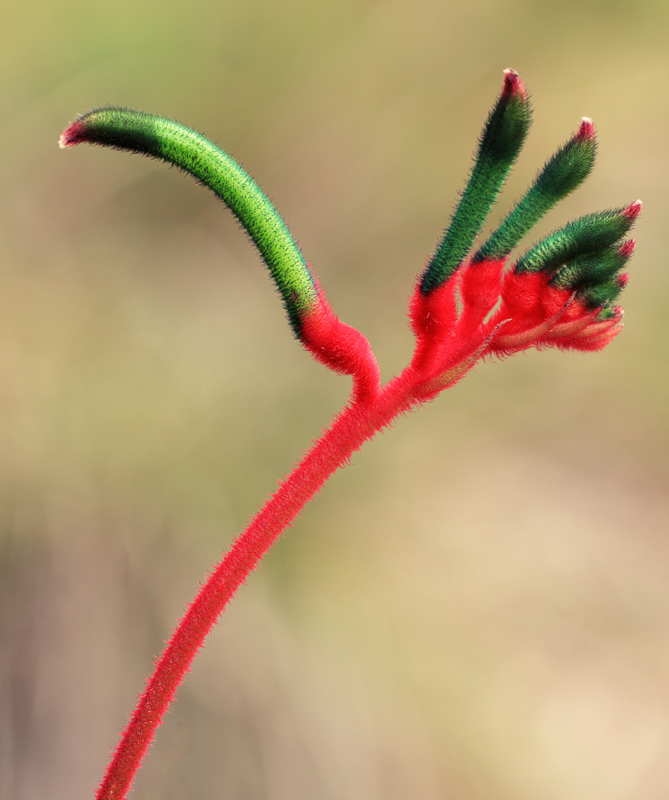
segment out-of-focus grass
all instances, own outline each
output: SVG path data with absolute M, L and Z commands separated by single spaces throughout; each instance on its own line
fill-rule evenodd
M 669 12 L 665 4 L 488 2 L 186 3 L 96 5 L 64 1 L 3 8 L 0 56 L 0 668 L 0 798 L 87 798 L 154 656 L 203 574 L 347 395 L 347 382 L 312 364 L 291 339 L 280 306 L 254 252 L 214 198 L 159 164 L 97 149 L 57 150 L 57 137 L 70 118 L 94 105 L 116 102 L 177 117 L 217 140 L 251 171 L 285 214 L 341 317 L 369 334 L 387 378 L 403 367 L 412 347 L 404 316 L 407 295 L 460 190 L 478 132 L 508 65 L 519 70 L 534 97 L 535 126 L 497 213 L 522 191 L 544 159 L 577 127 L 581 113 L 593 116 L 601 140 L 597 170 L 581 190 L 550 215 L 542 231 L 582 213 L 641 199 L 646 202 L 625 298 L 627 329 L 608 350 L 595 356 L 537 352 L 480 368 L 463 383 L 358 454 L 288 534 L 236 599 L 198 661 L 150 755 L 138 786 L 146 797 L 399 798 L 665 799 L 669 790 L 669 574 L 667 545 L 669 276 L 665 256 L 669 61 L 666 54 Z

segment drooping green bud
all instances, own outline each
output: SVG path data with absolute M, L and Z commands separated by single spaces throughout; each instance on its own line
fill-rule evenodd
M 203 136 L 178 122 L 147 113 L 125 108 L 107 107 L 93 110 L 77 118 L 60 137 L 61 148 L 85 142 L 143 154 L 166 161 L 188 173 L 213 191 L 230 209 L 240 222 L 260 252 L 281 294 L 291 325 L 299 339 L 302 318 L 318 304 L 318 292 L 313 275 L 282 217 L 252 178 L 226 153 Z
M 569 223 L 561 229 L 541 240 L 524 254 L 514 265 L 515 273 L 538 272 L 551 273 L 568 262 L 581 255 L 602 252 L 614 245 L 627 234 L 641 210 L 641 202 L 637 201 L 628 207 L 586 215 Z
M 506 70 L 502 92 L 483 129 L 470 178 L 453 215 L 450 225 L 421 278 L 420 290 L 423 295 L 430 293 L 452 277 L 463 262 L 473 245 L 505 180 L 522 147 L 530 125 L 531 111 L 525 89 L 517 73 L 512 70 Z
M 524 197 L 520 200 L 474 257 L 474 262 L 486 260 L 499 260 L 505 258 L 535 224 L 554 206 L 579 186 L 589 174 L 594 164 L 596 147 L 594 128 L 591 119 L 583 118 L 578 132 L 555 153 L 547 162 Z

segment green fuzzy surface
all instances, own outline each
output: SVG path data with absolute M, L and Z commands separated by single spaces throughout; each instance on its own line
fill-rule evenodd
M 76 120 L 74 125 L 83 127 L 83 140 L 117 149 L 139 153 L 165 161 L 188 173 L 213 191 L 232 211 L 257 247 L 271 274 L 283 299 L 291 326 L 299 337 L 302 316 L 317 305 L 318 296 L 314 278 L 288 227 L 271 202 L 254 181 L 230 156 L 202 135 L 178 122 L 147 113 L 125 108 L 107 107 L 94 109 Z
M 588 307 L 593 309 L 608 306 L 620 295 L 623 287 L 615 281 L 606 281 L 608 282 L 595 286 L 586 288 L 579 292 L 579 296 Z
M 551 272 L 578 256 L 599 252 L 613 246 L 625 236 L 633 224 L 633 220 L 624 215 L 625 207 L 584 216 L 569 223 L 561 229 L 546 237 L 531 248 L 516 262 L 515 271 L 519 273 L 544 271 Z
M 551 284 L 559 288 L 568 289 L 578 288 L 582 286 L 594 286 L 611 280 L 622 268 L 627 260 L 625 256 L 621 255 L 618 248 L 613 247 L 603 251 L 575 258 L 559 270 L 551 280 Z
M 552 208 L 580 185 L 589 174 L 594 164 L 596 147 L 594 139 L 581 139 L 574 137 L 559 149 L 547 162 L 526 194 L 516 205 L 477 253 L 474 260 L 500 259 L 506 257 L 532 227 Z
M 471 249 L 503 185 L 506 178 L 524 143 L 531 122 L 531 109 L 526 99 L 519 96 L 508 98 L 502 95 L 490 113 L 480 138 L 479 145 L 471 175 L 447 230 L 435 254 L 430 261 L 422 277 L 421 294 L 428 294 L 453 276 Z

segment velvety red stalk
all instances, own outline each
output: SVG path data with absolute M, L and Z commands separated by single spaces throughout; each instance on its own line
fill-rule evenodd
M 347 462 L 348 458 L 379 430 L 390 423 L 395 416 L 421 401 L 406 390 L 415 380 L 409 376 L 389 382 L 371 403 L 357 399 L 344 409 L 296 467 L 236 541 L 196 596 L 171 638 L 135 710 L 96 795 L 97 800 L 120 800 L 124 797 L 166 711 L 206 636 L 230 600 L 269 549 L 336 469 Z
M 164 714 L 206 636 L 229 601 L 263 556 L 311 497 L 315 494 L 332 472 L 350 456 L 374 430 L 370 410 L 355 403 L 345 410 L 305 457 L 294 472 L 279 487 L 277 491 L 237 540 L 201 589 L 173 634 L 139 702 L 96 796 L 100 800 L 118 800 L 124 797 Z
M 337 373 L 351 375 L 353 379 L 352 402 L 370 403 L 380 390 L 380 370 L 367 338 L 358 330 L 342 322 L 335 314 L 319 286 L 318 289 L 318 303 L 301 318 L 300 337 L 302 343 L 315 359 Z
M 230 600 L 272 545 L 334 472 L 376 432 L 389 425 L 396 416 L 415 407 L 461 379 L 481 357 L 487 343 L 478 333 L 465 342 L 459 341 L 458 359 L 453 357 L 452 339 L 453 327 L 438 327 L 438 335 L 418 337 L 417 356 L 404 372 L 381 389 L 377 389 L 377 366 L 366 340 L 359 332 L 324 314 L 311 320 L 309 328 L 312 343 L 330 331 L 336 334 L 321 359 L 334 369 L 339 357 L 346 372 L 353 372 L 354 382 L 353 399 L 312 447 L 239 537 L 200 590 L 173 634 L 135 710 L 96 795 L 97 800 L 123 800 L 160 723 L 205 638 Z M 434 348 L 439 358 L 428 365 L 422 361 L 420 353 L 428 348 L 429 341 L 447 341 L 446 349 Z

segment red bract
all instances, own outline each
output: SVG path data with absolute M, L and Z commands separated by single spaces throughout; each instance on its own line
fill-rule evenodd
M 197 133 L 176 122 L 129 109 L 99 108 L 77 119 L 61 137 L 61 146 L 90 142 L 160 158 L 192 174 L 227 204 L 257 247 L 279 290 L 294 334 L 314 358 L 336 372 L 353 376 L 352 398 L 245 529 L 199 591 L 160 658 L 96 794 L 99 800 L 118 800 L 124 797 L 164 714 L 203 641 L 232 596 L 284 530 L 336 469 L 347 463 L 352 453 L 400 414 L 417 407 L 458 381 L 486 355 L 506 356 L 533 346 L 589 351 L 601 349 L 621 331 L 623 310 L 613 303 L 628 280 L 622 271 L 634 248 L 634 241 L 624 239 L 641 209 L 641 203 L 578 218 L 530 247 L 511 265 L 510 254 L 537 221 L 584 180 L 594 164 L 595 144 L 593 122 L 584 118 L 577 132 L 545 164 L 528 191 L 485 242 L 474 250 L 476 240 L 525 139 L 531 116 L 526 91 L 516 72 L 507 69 L 501 93 L 484 126 L 469 179 L 449 225 L 415 287 L 409 306 L 410 323 L 416 339 L 414 358 L 400 375 L 382 387 L 378 365 L 365 335 L 339 321 L 283 219 L 257 185 L 228 155 Z

